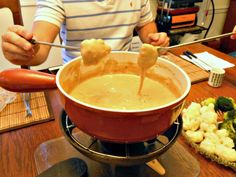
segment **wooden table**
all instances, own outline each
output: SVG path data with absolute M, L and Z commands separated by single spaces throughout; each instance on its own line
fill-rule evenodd
M 59 103 L 59 99 L 57 95 L 57 91 L 50 91 L 49 95 L 52 102 L 53 111 L 55 116 L 55 121 L 44 123 L 13 131 L 0 134 L 0 177 L 33 177 L 37 175 L 36 167 L 34 160 L 34 153 L 36 148 L 42 143 L 48 140 L 63 136 L 59 124 L 59 118 L 61 110 L 61 106 Z M 225 96 L 230 96 L 236 98 L 236 71 L 235 67 L 226 70 L 226 77 L 221 88 L 213 88 L 208 86 L 207 82 L 203 82 L 192 85 L 191 90 L 187 98 L 188 101 L 194 100 L 195 98 L 204 97 L 224 95 Z M 182 144 L 198 161 L 200 165 L 201 170 L 200 177 L 231 177 L 236 176 L 236 173 L 231 169 L 210 161 L 194 151 L 195 150 L 185 143 L 184 139 L 180 136 L 177 141 Z M 217 56 L 225 59 L 231 62 L 236 64 L 236 59 L 222 53 L 200 44 L 195 44 L 190 46 L 184 47 L 178 49 L 174 49 L 170 51 L 178 55 L 182 53 L 184 49 L 185 50 L 189 50 L 193 52 L 193 53 L 207 51 Z

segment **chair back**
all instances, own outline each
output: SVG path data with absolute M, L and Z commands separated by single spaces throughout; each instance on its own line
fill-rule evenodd
M 23 20 L 21 10 L 20 0 L 0 0 L 0 8 L 9 8 L 12 13 L 13 17 L 13 21 L 15 25 L 23 25 Z
M 225 22 L 222 33 L 225 33 L 232 32 L 233 29 L 236 24 L 235 12 L 236 4 L 236 0 L 231 0 L 229 6 L 226 17 Z M 236 50 L 236 40 L 232 40 L 228 37 L 229 38 L 224 38 L 220 39 L 220 49 L 221 51 L 226 53 L 235 52 Z
M 23 27 L 23 20 L 21 10 L 20 0 L 0 0 L 0 8 L 6 8 L 10 9 L 10 10 L 12 13 L 13 17 L 13 21 L 15 25 L 22 25 Z M 21 66 L 21 68 L 29 69 L 29 67 L 27 66 Z

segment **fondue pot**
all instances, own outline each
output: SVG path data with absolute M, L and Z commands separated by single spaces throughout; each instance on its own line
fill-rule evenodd
M 172 91 L 179 92 L 180 96 L 173 101 L 160 106 L 139 110 L 117 110 L 95 106 L 81 101 L 72 97 L 69 93 L 74 86 L 78 83 L 79 78 L 84 77 L 92 77 L 102 73 L 103 74 L 128 73 L 129 74 L 139 75 L 140 70 L 137 64 L 138 53 L 132 52 L 111 52 L 110 57 L 103 68 L 94 66 L 84 67 L 80 73 L 81 57 L 76 58 L 63 66 L 58 72 L 56 76 L 49 74 L 31 70 L 19 69 L 11 69 L 0 72 L 0 86 L 8 90 L 18 92 L 40 91 L 54 88 L 58 88 L 62 104 L 71 121 L 82 131 L 94 137 L 103 141 L 122 143 L 130 143 L 146 141 L 154 138 L 169 128 L 179 116 L 183 108 L 185 100 L 190 90 L 191 84 L 189 77 L 180 67 L 165 59 L 159 58 L 154 66 L 147 71 L 146 76 L 157 79 L 164 84 L 172 85 L 175 89 Z

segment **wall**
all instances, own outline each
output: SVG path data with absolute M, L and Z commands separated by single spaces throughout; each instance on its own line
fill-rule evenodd
M 35 4 L 36 6 L 35 0 L 21 0 L 22 12 L 22 13 L 24 24 L 25 27 L 30 30 L 34 16 L 35 11 L 36 9 Z M 61 51 L 59 48 L 52 48 L 48 57 L 47 61 L 40 65 L 36 67 L 31 67 L 31 68 L 36 70 L 48 68 L 50 66 L 55 66 L 60 65 L 62 64 Z M 5 8 L 1 9 L 0 10 L 0 19 L 4 19 L 5 20 L 0 20 L 0 27 L 1 25 L 0 31 L 0 35 L 7 31 L 8 26 L 12 25 L 13 24 L 12 15 L 9 9 Z M 0 71 L 9 68 L 15 68 L 19 66 L 17 66 L 12 64 L 5 59 L 2 53 L 2 50 L 0 50 Z M 59 43 L 59 39 L 57 38 L 55 41 L 55 43 Z
M 224 24 L 229 6 L 230 0 L 223 0 L 225 1 L 219 0 L 214 0 L 215 8 L 215 14 L 213 23 L 211 29 L 210 29 L 208 34 L 207 37 L 218 35 L 222 33 Z M 205 0 L 200 6 L 200 10 L 198 14 L 198 25 L 201 25 L 202 22 L 204 17 L 204 12 L 205 8 L 207 5 L 207 1 Z M 212 6 L 210 5 L 209 13 L 203 26 L 206 27 L 208 27 L 212 16 Z

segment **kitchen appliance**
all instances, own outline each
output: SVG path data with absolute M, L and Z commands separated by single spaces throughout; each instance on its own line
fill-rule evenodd
M 162 32 L 166 32 L 170 38 L 170 45 L 175 45 L 179 43 L 182 36 L 187 33 L 198 34 L 207 29 L 205 27 L 197 25 L 198 18 L 199 6 L 194 3 L 198 2 L 202 2 L 202 0 L 158 0 L 157 16 L 155 20 L 158 27 L 158 30 Z
M 158 5 L 161 6 L 170 6 L 170 8 L 180 8 L 191 7 L 195 6 L 195 3 L 204 1 L 202 0 L 158 0 Z
M 151 140 L 137 143 L 115 143 L 105 142 L 91 136 L 79 130 L 71 121 L 68 115 L 63 111 L 61 115 L 60 124 L 65 137 L 51 140 L 40 145 L 35 152 L 35 161 L 38 173 L 41 173 L 57 163 L 70 158 L 78 158 L 82 160 L 87 164 L 88 172 L 88 177 L 156 177 L 160 176 L 144 163 L 156 158 L 159 159 L 166 170 L 166 174 L 163 176 L 170 177 L 178 176 L 185 177 L 197 177 L 200 171 L 198 162 L 179 144 L 175 142 L 182 129 L 182 120 L 180 116 L 169 129 L 162 134 Z
M 190 0 L 160 0 L 162 1 L 158 1 L 157 15 L 156 22 L 158 25 L 158 29 L 165 32 L 169 33 L 170 30 L 172 30 L 176 29 L 196 26 L 197 18 L 197 14 L 199 10 L 199 7 L 194 3 L 196 2 L 200 2 L 202 1 Z
M 157 12 L 159 16 L 158 17 L 157 19 L 158 29 L 162 31 L 167 31 L 172 29 L 176 29 L 184 27 L 191 27 L 196 25 L 197 19 L 197 12 L 199 11 L 199 7 L 197 6 L 188 8 L 172 9 L 166 9 L 158 8 Z

